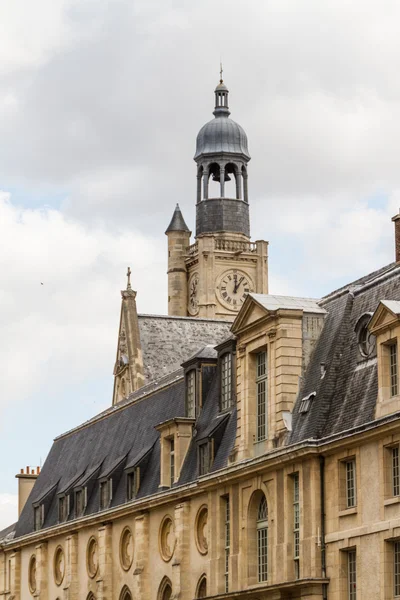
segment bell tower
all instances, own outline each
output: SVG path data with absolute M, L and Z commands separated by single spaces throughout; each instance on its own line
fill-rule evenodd
M 173 278 L 177 280 L 177 260 L 179 264 L 180 288 L 186 278 L 186 286 L 181 295 L 181 303 L 169 296 L 169 314 L 182 315 L 185 310 L 188 316 L 208 318 L 234 319 L 248 292 L 268 293 L 268 242 L 261 240 L 252 243 L 250 236 L 248 185 L 248 164 L 251 158 L 248 149 L 247 135 L 241 126 L 230 118 L 229 103 L 229 91 L 223 80 L 221 71 L 221 79 L 215 90 L 214 118 L 203 126 L 198 133 L 194 159 L 197 165 L 196 234 L 195 242 L 190 245 L 188 227 L 180 225 L 180 238 L 185 228 L 186 248 L 180 247 L 181 255 L 177 256 L 175 244 L 173 256 L 171 256 L 171 224 L 166 233 L 169 239 L 169 291 Z

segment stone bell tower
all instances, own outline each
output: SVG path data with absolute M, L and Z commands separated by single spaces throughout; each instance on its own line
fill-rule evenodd
M 167 230 L 169 255 L 168 262 L 169 315 L 229 319 L 234 319 L 248 292 L 268 293 L 268 281 L 267 258 L 268 242 L 262 240 L 254 242 L 250 241 L 250 227 L 248 185 L 248 165 L 250 158 L 246 134 L 242 127 L 230 118 L 228 99 L 229 91 L 223 81 L 221 71 L 221 79 L 215 90 L 214 118 L 203 126 L 198 134 L 194 159 L 197 166 L 196 230 L 195 244 L 189 245 L 190 233 L 178 207 Z

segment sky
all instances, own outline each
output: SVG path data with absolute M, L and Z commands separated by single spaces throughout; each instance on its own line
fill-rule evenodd
M 189 0 L 0 0 L 0 359 L 0 529 L 16 520 L 17 474 L 23 466 L 43 464 L 54 437 L 110 406 L 120 307 L 120 290 L 125 287 L 127 265 L 131 267 L 139 312 L 165 314 L 167 298 L 167 256 L 165 230 L 178 201 L 189 226 L 193 231 L 197 175 L 193 158 L 197 132 L 211 117 L 221 58 L 230 95 L 231 116 L 247 131 L 250 152 L 249 181 L 252 239 L 268 239 L 270 293 L 318 297 L 394 260 L 393 217 L 400 207 L 400 39 L 398 33 L 400 6 L 397 1 L 322 0 L 229 0 L 193 2 Z

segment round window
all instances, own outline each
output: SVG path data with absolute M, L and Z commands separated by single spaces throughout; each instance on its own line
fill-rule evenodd
M 376 342 L 375 336 L 370 333 L 368 329 L 368 324 L 370 320 L 370 315 L 369 313 L 362 316 L 359 320 L 356 327 L 358 346 L 360 354 L 365 358 L 371 357 L 375 350 Z
M 173 554 L 175 547 L 175 539 L 173 522 L 171 517 L 168 515 L 163 518 L 160 528 L 159 539 L 159 545 L 160 553 L 164 561 L 168 562 L 171 558 Z
M 120 559 L 121 565 L 124 570 L 129 570 L 132 564 L 133 558 L 133 538 L 132 533 L 129 527 L 125 527 L 121 534 L 120 543 Z
M 206 554 L 208 551 L 208 510 L 207 506 L 202 506 L 199 510 L 197 514 L 195 528 L 195 536 L 196 544 L 198 549 L 201 554 Z
M 56 585 L 60 586 L 64 578 L 65 568 L 65 562 L 64 551 L 60 545 L 56 550 L 54 556 L 54 578 Z
M 87 569 L 89 577 L 94 578 L 97 572 L 98 566 L 98 547 L 96 538 L 92 537 L 89 541 L 87 547 Z
M 29 588 L 32 594 L 36 592 L 37 587 L 36 578 L 36 559 L 35 555 L 32 555 L 29 564 L 28 578 Z

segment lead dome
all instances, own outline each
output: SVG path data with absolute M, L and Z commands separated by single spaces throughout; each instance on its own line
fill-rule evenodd
M 198 133 L 196 143 L 196 150 L 194 160 L 207 155 L 225 153 L 241 155 L 250 161 L 250 157 L 248 147 L 247 136 L 243 128 L 233 120 L 229 118 L 228 98 L 229 90 L 222 79 L 215 89 L 215 103 L 214 118 L 203 126 Z

